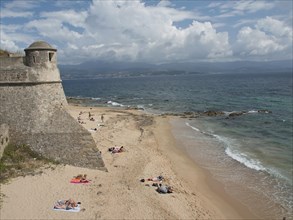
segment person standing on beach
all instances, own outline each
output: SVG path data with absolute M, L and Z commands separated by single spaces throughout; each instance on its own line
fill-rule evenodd
M 104 121 L 104 115 L 102 113 L 101 118 L 102 124 Z

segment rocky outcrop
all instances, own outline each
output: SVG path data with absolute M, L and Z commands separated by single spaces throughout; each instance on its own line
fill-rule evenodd
M 188 112 L 178 113 L 165 113 L 160 115 L 163 116 L 175 116 L 183 118 L 189 118 L 208 117 L 213 117 L 226 116 L 226 119 L 238 117 L 247 114 L 260 113 L 265 114 L 272 113 L 271 111 L 267 110 L 246 111 L 237 111 L 228 113 L 228 112 L 221 111 L 217 111 L 209 110 L 210 111 L 205 111 L 201 112 L 199 111 L 191 112 L 193 111 Z

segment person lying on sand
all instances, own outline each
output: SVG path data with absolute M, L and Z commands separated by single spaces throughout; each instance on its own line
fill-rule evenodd
M 164 177 L 160 175 L 160 176 L 152 178 L 147 178 L 146 180 L 149 181 L 158 182 L 162 182 L 164 179 Z M 142 179 L 139 181 L 144 182 L 146 181 L 144 180 L 146 179 Z
M 79 202 L 76 203 L 73 199 L 69 198 L 71 199 L 65 200 L 58 200 L 54 206 L 54 209 L 65 209 L 67 210 L 76 208 L 79 205 L 77 204 L 82 204 Z
M 123 146 L 119 147 L 112 147 L 107 150 L 110 151 L 112 153 L 120 153 L 124 151 L 124 147 Z
M 173 191 L 171 187 L 166 185 L 159 184 L 158 189 L 157 187 L 156 191 L 161 194 L 172 193 Z
M 81 175 L 83 174 L 80 174 L 76 176 L 76 178 L 75 176 L 73 180 L 80 180 L 78 181 L 82 183 L 83 182 L 87 182 L 90 180 L 87 180 L 87 174 Z

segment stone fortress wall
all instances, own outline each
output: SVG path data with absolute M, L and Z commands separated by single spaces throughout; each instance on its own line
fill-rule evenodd
M 15 144 L 28 144 L 31 148 L 45 156 L 63 163 L 77 166 L 100 169 L 105 169 L 104 163 L 102 159 L 99 151 L 90 133 L 85 129 L 73 118 L 69 114 L 66 110 L 67 103 L 61 82 L 60 75 L 57 65 L 57 51 L 44 41 L 38 41 L 31 44 L 25 51 L 27 56 L 23 57 L 0 57 L 0 125 L 5 124 L 9 126 L 9 142 Z
M 0 158 L 2 157 L 5 147 L 8 145 L 9 141 L 9 129 L 8 125 L 4 124 L 0 124 Z

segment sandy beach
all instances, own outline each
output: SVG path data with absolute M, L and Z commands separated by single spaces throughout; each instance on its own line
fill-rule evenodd
M 43 168 L 41 174 L 16 178 L 1 186 L 1 191 L 4 195 L 0 213 L 1 219 L 250 219 L 254 217 L 246 208 L 225 194 L 222 186 L 211 178 L 208 172 L 196 165 L 180 148 L 172 135 L 168 117 L 148 115 L 139 110 L 124 110 L 98 107 L 94 108 L 70 105 L 68 110 L 75 119 L 80 121 L 85 128 L 91 133 L 102 155 L 108 172 L 64 165 L 57 165 L 52 168 Z M 81 211 L 76 213 L 52 210 L 56 200 L 72 198 L 76 201 L 81 202 Z M 143 178 L 152 178 L 160 175 L 165 178 L 163 184 L 171 186 L 174 190 L 172 194 L 159 194 L 151 181 L 139 182 Z M 69 181 L 78 174 L 86 174 L 91 181 L 87 184 L 73 184 Z M 124 146 L 124 152 L 112 154 L 107 149 L 116 146 Z M 89 111 L 91 115 L 92 120 L 89 119 Z M 104 117 L 102 122 L 101 115 Z

